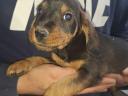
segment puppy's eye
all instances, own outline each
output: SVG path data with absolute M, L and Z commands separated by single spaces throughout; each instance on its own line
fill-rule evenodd
M 64 13 L 63 19 L 66 21 L 70 21 L 71 20 L 73 16 L 72 13 L 66 13 L 65 15 Z

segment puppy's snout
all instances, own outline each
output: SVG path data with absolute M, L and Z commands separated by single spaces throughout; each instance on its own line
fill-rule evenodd
M 41 29 L 39 30 L 40 29 L 36 30 L 35 35 L 38 41 L 41 41 L 42 40 L 49 35 L 49 33 L 47 29 Z

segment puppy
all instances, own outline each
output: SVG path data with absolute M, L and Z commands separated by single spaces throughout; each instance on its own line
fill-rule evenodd
M 33 22 L 32 26 L 29 33 L 29 38 L 32 43 L 33 44 L 40 50 L 50 52 L 51 56 L 48 58 L 37 56 L 30 57 L 20 61 L 18 61 L 10 66 L 7 71 L 7 75 L 11 75 L 16 74 L 25 73 L 29 71 L 33 68 L 40 65 L 49 63 L 56 64 L 63 67 L 69 67 L 73 68 L 77 70 L 77 73 L 71 74 L 73 75 L 68 76 L 61 80 L 53 84 L 48 88 L 44 94 L 44 96 L 72 96 L 76 94 L 82 90 L 88 87 L 93 86 L 99 82 L 104 75 L 110 73 L 114 73 L 121 74 L 122 70 L 128 67 L 128 58 L 127 60 L 128 54 L 128 43 L 118 38 L 114 38 L 107 36 L 95 31 L 95 29 L 87 17 L 85 12 L 83 10 L 78 1 L 79 0 L 44 0 L 38 7 L 37 11 L 37 15 Z

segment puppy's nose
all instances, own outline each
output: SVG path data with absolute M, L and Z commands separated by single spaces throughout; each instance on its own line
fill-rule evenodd
M 42 30 L 37 30 L 35 33 L 35 35 L 38 41 L 40 41 L 49 35 L 49 33 L 47 29 L 40 29 Z

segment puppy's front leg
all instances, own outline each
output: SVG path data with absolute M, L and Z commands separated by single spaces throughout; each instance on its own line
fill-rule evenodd
M 93 79 L 96 77 L 90 73 L 85 72 L 87 71 L 81 70 L 80 71 L 76 73 L 66 77 L 61 80 L 60 80 L 49 87 L 46 91 L 44 95 L 45 96 L 71 96 L 75 95 L 79 92 L 83 90 L 83 89 L 88 87 L 94 83 L 95 83 L 96 79 Z
M 29 57 L 25 59 L 21 60 L 18 61 L 10 65 L 7 71 L 7 75 L 9 76 L 16 75 L 21 75 L 29 71 L 33 68 L 40 65 L 48 63 L 50 63 L 50 61 L 43 57 L 37 56 L 32 56 L 34 57 Z

